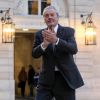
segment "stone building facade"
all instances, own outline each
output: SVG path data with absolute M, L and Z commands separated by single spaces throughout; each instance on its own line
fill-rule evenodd
M 60 24 L 61 24 L 65 26 L 70 26 L 76 29 L 76 38 L 78 45 L 79 50 L 78 54 L 74 56 L 74 58 L 83 77 L 85 84 L 83 87 L 76 90 L 76 96 L 77 100 L 100 100 L 100 53 L 99 54 L 100 48 L 100 38 L 99 40 L 100 33 L 99 35 L 100 29 L 100 23 L 99 19 L 100 15 L 100 7 L 99 9 L 100 1 L 98 0 L 86 0 L 82 1 L 78 0 L 51 0 L 51 4 L 55 6 L 59 12 L 60 14 Z M 31 58 L 30 60 L 30 56 L 24 57 L 27 59 L 21 60 L 19 62 L 19 59 L 24 56 L 27 55 L 27 48 L 31 48 L 32 42 L 31 44 L 29 40 L 31 36 L 33 36 L 35 31 L 45 27 L 42 16 L 41 17 L 40 12 L 39 10 L 38 15 L 28 15 L 28 13 L 27 4 L 28 0 L 0 0 L 0 9 L 6 9 L 11 8 L 11 15 L 16 25 L 16 37 L 20 37 L 15 40 L 18 41 L 14 44 L 6 44 L 2 43 L 2 24 L 0 21 L 0 100 L 15 100 L 16 86 L 17 76 L 21 66 L 25 63 L 26 66 L 31 63 L 35 66 L 39 66 L 38 61 L 32 60 Z M 97 44 L 95 45 L 88 45 L 88 46 L 84 44 L 84 28 L 81 24 L 81 20 L 80 15 L 83 14 L 87 14 L 91 12 L 92 10 L 93 14 L 93 20 L 96 26 L 96 40 Z M 18 47 L 18 43 L 19 43 L 22 42 L 20 45 L 22 52 L 19 51 Z M 23 31 L 24 28 L 28 28 L 30 30 L 27 32 Z M 27 44 L 26 48 L 21 44 Z M 21 53 L 21 55 L 18 59 L 18 53 Z M 21 42 L 20 39 L 24 39 Z M 0 13 L 0 17 L 2 16 Z M 37 0 L 40 1 L 42 0 Z M 27 41 L 29 42 L 24 42 Z

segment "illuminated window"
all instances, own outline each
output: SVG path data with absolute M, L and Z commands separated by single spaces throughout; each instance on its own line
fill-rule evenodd
M 42 15 L 43 11 L 43 9 L 47 6 L 51 4 L 51 0 L 28 0 L 28 14 L 31 15 Z

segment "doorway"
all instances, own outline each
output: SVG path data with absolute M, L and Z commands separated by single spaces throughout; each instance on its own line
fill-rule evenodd
M 40 66 L 41 62 L 41 58 L 39 59 L 33 59 L 32 56 L 32 50 L 34 39 L 34 33 L 19 33 L 21 32 L 15 34 L 15 36 L 14 52 L 14 72 L 15 86 L 15 95 L 16 97 L 20 97 L 21 96 L 21 92 L 19 87 L 18 89 L 18 75 L 22 67 L 23 66 L 24 66 L 27 73 L 28 73 L 28 65 L 31 64 L 34 68 L 36 72 L 37 70 Z M 25 93 L 25 97 L 29 97 L 29 89 L 28 82 L 26 82 Z

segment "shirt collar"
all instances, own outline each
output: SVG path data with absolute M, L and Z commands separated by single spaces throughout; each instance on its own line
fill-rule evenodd
M 58 23 L 54 28 L 55 33 L 57 33 L 58 27 Z

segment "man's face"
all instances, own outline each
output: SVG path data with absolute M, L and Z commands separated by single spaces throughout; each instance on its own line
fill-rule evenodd
M 49 9 L 45 11 L 44 16 L 44 20 L 48 27 L 56 26 L 58 23 L 58 19 L 59 19 L 56 12 L 52 9 Z

